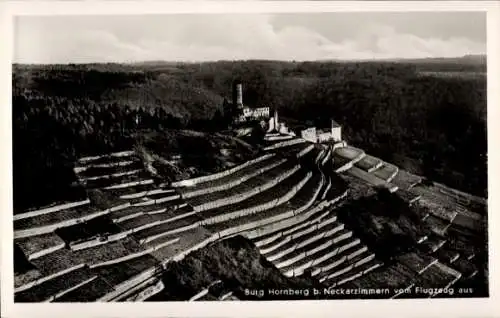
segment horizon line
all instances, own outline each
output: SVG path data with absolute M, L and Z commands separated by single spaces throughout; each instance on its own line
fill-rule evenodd
M 78 65 L 101 64 L 114 64 L 131 65 L 143 63 L 172 63 L 195 64 L 207 63 L 226 62 L 244 62 L 255 61 L 278 62 L 300 63 L 315 62 L 397 62 L 425 60 L 431 60 L 462 59 L 470 57 L 474 57 L 487 58 L 487 53 L 480 53 L 478 54 L 469 54 L 444 57 L 445 56 L 437 57 L 405 57 L 383 58 L 361 59 L 328 59 L 306 60 L 284 59 L 250 58 L 252 59 L 230 59 L 208 60 L 148 60 L 126 61 L 102 61 L 76 62 L 58 62 L 54 63 L 32 62 L 12 62 L 12 65 Z

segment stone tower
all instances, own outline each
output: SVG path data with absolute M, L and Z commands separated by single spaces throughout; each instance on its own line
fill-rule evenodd
M 242 83 L 239 81 L 235 81 L 233 84 L 233 107 L 238 109 L 242 109 L 243 107 L 243 102 Z

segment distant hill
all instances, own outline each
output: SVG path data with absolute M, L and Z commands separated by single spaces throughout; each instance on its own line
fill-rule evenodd
M 450 63 L 476 65 L 486 64 L 487 56 L 482 54 L 480 55 L 474 55 L 470 54 L 472 55 L 467 55 L 459 57 L 446 57 L 430 58 L 408 59 L 394 59 L 393 61 L 399 62 L 410 63 L 424 63 L 441 64 L 445 63 L 446 64 Z

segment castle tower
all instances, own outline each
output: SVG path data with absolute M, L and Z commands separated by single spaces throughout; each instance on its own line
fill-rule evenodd
M 244 108 L 243 107 L 242 85 L 243 84 L 239 81 L 235 81 L 233 84 L 233 107 L 240 109 Z
M 341 126 L 336 122 L 332 119 L 331 122 L 331 135 L 334 142 L 338 142 L 342 141 L 341 130 Z

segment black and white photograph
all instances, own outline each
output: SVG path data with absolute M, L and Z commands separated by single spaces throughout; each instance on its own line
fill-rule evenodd
M 13 17 L 12 90 L 12 150 L 13 302 L 19 303 L 287 301 L 308 300 L 374 300 L 487 298 L 491 296 L 489 268 L 487 82 L 487 13 L 483 11 L 424 11 L 223 13 L 21 15 Z

